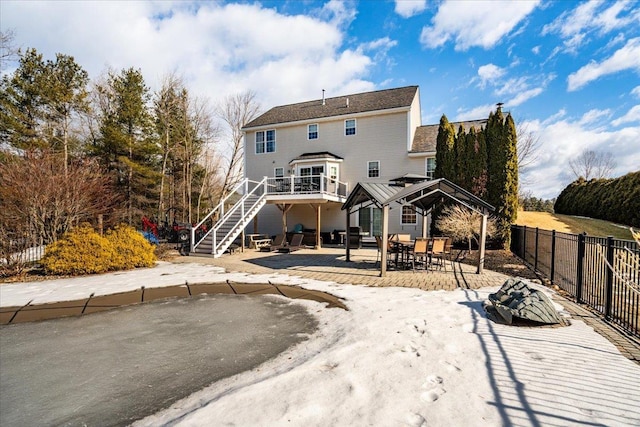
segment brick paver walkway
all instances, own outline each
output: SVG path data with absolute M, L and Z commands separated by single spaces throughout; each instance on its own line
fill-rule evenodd
M 322 248 L 318 250 L 304 249 L 289 254 L 271 253 L 247 250 L 218 258 L 196 257 L 177 257 L 171 262 L 196 262 L 214 265 L 224 268 L 228 272 L 241 272 L 259 274 L 279 273 L 325 281 L 347 284 L 371 286 L 393 286 L 417 288 L 427 291 L 436 290 L 473 289 L 502 285 L 509 276 L 494 271 L 486 270 L 480 275 L 475 273 L 476 267 L 460 263 L 454 263 L 454 269 L 429 271 L 388 271 L 386 277 L 379 277 L 379 269 L 376 265 L 377 250 L 373 249 L 359 249 L 351 251 L 351 262 L 346 262 L 345 252 L 343 248 Z M 619 331 L 598 317 L 556 293 L 555 299 L 574 317 L 582 320 L 614 344 L 629 359 L 640 364 L 640 341 Z

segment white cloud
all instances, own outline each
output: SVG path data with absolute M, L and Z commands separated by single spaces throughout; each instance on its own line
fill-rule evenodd
M 518 106 L 522 104 L 528 100 L 535 97 L 539 95 L 543 92 L 543 88 L 538 87 L 524 91 L 519 93 L 513 98 L 504 104 L 507 107 L 513 107 Z
M 609 114 L 604 110 L 597 110 L 587 113 L 577 120 L 565 119 L 563 114 L 557 114 L 541 122 L 537 120 L 523 123 L 531 129 L 535 130 L 541 142 L 537 160 L 531 165 L 526 174 L 525 187 L 535 195 L 539 197 L 549 198 L 556 197 L 564 187 L 574 179 L 568 168 L 568 162 L 585 150 L 591 150 L 612 153 L 617 164 L 612 176 L 619 176 L 637 170 L 640 163 L 640 150 L 631 142 L 640 140 L 640 126 L 623 128 L 618 130 L 612 131 L 600 127 L 593 129 L 588 122 L 595 120 L 595 116 L 603 116 Z
M 640 122 L 640 105 L 636 105 L 629 110 L 625 115 L 617 119 L 612 121 L 612 123 L 615 127 L 625 123 Z
M 531 52 L 535 54 L 536 55 L 537 55 L 541 52 L 540 51 L 541 46 L 539 45 L 535 46 L 531 49 Z
M 598 122 L 603 118 L 609 118 L 611 115 L 611 110 L 609 109 L 602 110 L 596 109 L 592 109 L 587 112 L 583 114 L 578 123 L 582 126 L 593 124 L 599 124 L 601 127 L 603 124 L 602 122 Z
M 636 86 L 633 90 L 632 88 L 631 94 L 638 98 L 640 98 L 640 85 L 638 86 Z
M 408 18 L 422 12 L 426 9 L 427 1 L 425 0 L 395 0 L 395 12 L 404 18 Z
M 522 20 L 536 8 L 540 1 L 531 1 L 501 2 L 482 0 L 469 2 L 446 1 L 440 5 L 437 14 L 432 20 L 432 25 L 423 28 L 420 38 L 421 43 L 428 48 L 436 48 L 441 46 L 451 39 L 455 39 L 455 49 L 463 51 L 473 46 L 478 46 L 488 49 L 500 42 L 502 38 L 511 33 Z
M 593 61 L 568 76 L 568 91 L 574 91 L 595 80 L 603 76 L 621 71 L 630 69 L 640 71 L 640 38 L 634 38 L 627 41 L 624 47 L 620 48 L 610 57 L 600 62 Z
M 313 15 L 285 15 L 257 4 L 240 4 L 159 2 L 2 2 L 2 24 L 16 29 L 16 43 L 23 47 L 34 47 L 47 58 L 53 58 L 56 52 L 70 54 L 94 79 L 108 66 L 118 70 L 130 67 L 141 68 L 148 86 L 156 90 L 163 75 L 174 70 L 181 75 L 194 93 L 217 100 L 228 94 L 250 89 L 255 91 L 263 105 L 269 106 L 320 97 L 322 88 L 333 94 L 375 89 L 375 85 L 365 79 L 374 63 L 371 56 L 392 47 L 396 42 L 386 39 L 381 39 L 355 49 L 344 48 L 345 28 L 355 17 L 356 12 L 351 3 L 333 0 L 327 3 Z
M 580 47 L 589 41 L 587 34 L 592 33 L 601 36 L 615 30 L 640 23 L 640 12 L 633 6 L 633 2 L 625 1 L 618 1 L 614 3 L 597 0 L 582 3 L 572 11 L 567 11 L 563 13 L 551 23 L 543 26 L 542 35 L 557 33 L 564 39 L 564 51 L 570 53 L 577 53 Z
M 480 78 L 480 87 L 484 88 L 487 82 L 497 83 L 496 81 L 506 73 L 505 69 L 490 63 L 479 67 L 478 70 L 478 75 Z

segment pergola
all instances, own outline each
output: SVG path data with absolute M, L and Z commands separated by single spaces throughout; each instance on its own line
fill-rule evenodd
M 379 183 L 358 183 L 341 208 L 346 211 L 347 218 L 346 237 L 346 260 L 350 262 L 350 215 L 364 207 L 375 206 L 382 209 L 382 237 L 381 259 L 386 261 L 388 242 L 388 221 L 390 205 L 395 204 L 412 204 L 423 219 L 423 234 L 426 233 L 426 227 L 427 217 L 434 207 L 447 199 L 451 200 L 481 214 L 481 222 L 477 274 L 481 273 L 483 269 L 485 252 L 487 220 L 494 207 L 462 188 L 444 178 L 421 182 L 404 187 L 400 187 Z M 386 273 L 386 262 L 381 262 L 380 276 L 384 277 Z

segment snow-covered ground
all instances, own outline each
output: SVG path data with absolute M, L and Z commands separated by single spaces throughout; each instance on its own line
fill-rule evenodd
M 427 292 L 404 288 L 375 288 L 337 284 L 275 274 L 267 275 L 228 274 L 212 266 L 161 263 L 157 268 L 80 278 L 0 286 L 0 305 L 9 306 L 67 300 L 134 289 L 143 285 L 147 287 L 222 281 L 291 284 L 329 292 L 344 299 L 349 311 L 325 308 L 319 303 L 297 300 L 291 304 L 304 304 L 319 319 L 320 329 L 311 338 L 255 369 L 218 382 L 137 423 L 146 426 L 159 424 L 264 426 L 275 425 L 316 426 L 405 425 L 411 426 L 584 425 L 640 425 L 640 367 L 622 356 L 613 345 L 579 320 L 572 319 L 569 327 L 531 328 L 497 325 L 486 318 L 481 304 L 494 289 Z

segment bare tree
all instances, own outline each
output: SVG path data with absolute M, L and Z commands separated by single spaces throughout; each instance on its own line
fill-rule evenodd
M 18 55 L 18 49 L 14 46 L 15 34 L 15 30 L 10 29 L 5 32 L 0 31 L 0 71 L 4 70 L 5 64 L 13 60 L 17 59 Z
M 243 176 L 243 157 L 244 153 L 242 128 L 259 114 L 260 106 L 255 99 L 256 95 L 251 91 L 241 93 L 226 97 L 224 101 L 217 109 L 217 115 L 228 125 L 228 148 L 230 151 L 226 160 L 226 169 L 220 194 L 220 198 L 225 197 L 237 184 Z
M 453 205 L 444 208 L 441 216 L 438 218 L 436 226 L 443 233 L 450 236 L 457 241 L 468 241 L 469 249 L 471 251 L 472 241 L 478 242 L 480 234 L 480 226 L 481 214 L 462 207 L 458 205 Z M 496 233 L 496 220 L 490 217 L 487 222 L 487 235 L 491 236 Z
M 609 177 L 616 165 L 613 155 L 609 152 L 598 152 L 591 150 L 585 150 L 575 159 L 569 160 L 569 165 L 576 179 L 581 177 L 587 180 L 594 178 L 599 179 Z
M 520 176 L 533 163 L 538 159 L 538 151 L 540 147 L 540 138 L 534 131 L 530 130 L 527 124 L 520 121 L 516 128 L 517 138 L 517 146 L 518 168 Z

